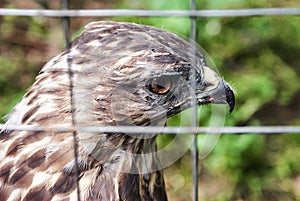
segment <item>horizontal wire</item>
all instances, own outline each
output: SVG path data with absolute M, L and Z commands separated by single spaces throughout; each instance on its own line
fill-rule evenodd
M 277 134 L 300 133 L 300 126 L 255 126 L 233 127 L 178 127 L 155 127 L 151 126 L 147 127 L 137 126 L 112 126 L 108 127 L 94 126 L 66 127 L 60 126 L 54 126 L 46 127 L 42 126 L 26 125 L 17 125 L 9 126 L 11 125 L 0 124 L 0 130 L 5 130 L 9 131 L 13 130 L 20 131 L 34 131 L 57 132 L 71 132 L 76 131 L 80 132 L 97 133 L 114 133 L 147 134 L 159 133 L 170 134 L 188 134 L 192 133 L 207 134 L 251 134 L 255 133 L 262 134 Z
M 278 15 L 300 15 L 300 8 L 261 8 L 239 9 L 210 10 L 144 10 L 122 9 L 91 9 L 69 10 L 65 9 L 61 10 L 31 9 L 14 9 L 0 8 L 0 16 L 28 16 L 51 17 L 101 17 L 124 16 L 134 16 L 157 17 L 224 17 L 247 16 L 255 16 Z

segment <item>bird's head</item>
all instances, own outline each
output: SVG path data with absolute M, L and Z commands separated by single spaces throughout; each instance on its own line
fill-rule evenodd
M 29 102 L 38 102 L 38 108 L 32 106 L 29 112 L 24 112 L 22 123 L 31 123 L 37 120 L 39 125 L 46 125 L 58 123 L 56 119 L 51 117 L 59 116 L 63 120 L 60 124 L 71 125 L 73 117 L 77 126 L 161 126 L 165 124 L 167 118 L 176 114 L 196 104 L 200 105 L 212 103 L 229 105 L 229 112 L 233 110 L 235 101 L 233 90 L 209 65 L 206 61 L 206 56 L 203 51 L 196 49 L 194 45 L 169 32 L 148 26 L 129 23 L 111 22 L 104 21 L 87 24 L 85 31 L 76 39 L 72 43 L 69 49 L 54 58 L 44 66 L 36 82 L 26 95 L 26 99 L 14 109 L 16 114 Z M 130 138 L 118 133 L 114 135 L 105 133 L 91 133 L 79 131 L 78 135 L 88 154 L 96 155 L 100 162 L 106 161 L 114 152 L 118 152 L 120 146 L 123 150 L 140 146 L 126 146 L 133 143 L 127 139 L 136 140 L 135 144 L 141 142 L 134 138 Z M 70 76 L 72 80 L 72 90 L 70 90 Z M 15 119 L 11 118 L 9 122 L 13 123 Z M 73 110 L 69 102 L 73 102 Z M 133 153 L 137 150 L 129 150 Z M 73 99 L 70 101 L 71 94 Z
M 195 49 L 195 46 L 180 38 L 174 34 L 152 27 L 128 23 L 104 22 L 95 22 L 87 25 L 85 32 L 73 42 L 70 52 L 73 68 L 79 72 L 75 78 L 75 102 L 80 111 L 84 111 L 85 115 L 78 113 L 77 118 L 83 123 L 91 123 L 86 118 L 86 111 L 90 109 L 91 118 L 102 122 L 107 120 L 107 125 L 111 125 L 113 120 L 115 125 L 159 125 L 159 122 L 192 106 L 193 102 L 199 105 L 213 103 L 229 105 L 229 112 L 234 109 L 234 93 L 230 86 L 213 70 L 207 64 L 204 52 Z M 85 104 L 89 102 L 94 104 Z M 90 94 L 86 94 L 88 90 Z

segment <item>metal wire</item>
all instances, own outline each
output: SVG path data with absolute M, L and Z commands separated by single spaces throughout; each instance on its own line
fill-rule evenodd
M 193 182 L 192 197 L 193 201 L 198 201 L 198 179 L 199 175 L 198 170 L 198 136 L 197 132 L 193 132 L 194 138 L 194 140 L 191 148 L 192 166 L 192 184 Z M 194 41 L 196 41 L 197 30 L 196 21 L 196 17 L 194 16 L 190 16 L 191 23 L 190 24 L 190 38 L 194 54 L 195 56 L 196 54 L 196 47 Z M 193 127 L 197 127 L 198 123 L 197 106 L 196 101 L 196 97 L 193 97 L 192 104 L 192 119 L 191 126 Z M 190 77 L 192 88 L 193 86 L 194 93 L 196 90 L 196 75 L 194 70 L 193 70 Z M 195 0 L 190 0 L 190 10 L 192 11 L 196 11 L 196 4 Z
M 79 170 L 78 153 L 78 149 L 77 130 L 73 130 L 75 131 L 72 131 L 73 135 L 73 146 L 75 169 L 75 173 L 77 178 L 76 183 L 77 197 L 77 201 L 78 201 L 82 200 L 81 199 L 80 193 L 81 194 L 79 182 L 79 174 L 80 176 Z M 68 72 L 69 82 L 70 100 L 72 120 L 72 126 L 75 127 L 76 125 L 74 114 L 75 109 L 74 106 L 73 93 L 74 95 L 73 89 L 74 91 L 73 86 L 74 86 L 73 81 L 72 66 L 72 62 L 71 58 L 68 57 L 67 61 L 68 65 Z M 63 27 L 64 35 L 66 46 L 66 51 L 69 56 L 70 46 L 70 17 L 66 16 L 65 15 L 62 19 L 62 23 Z M 61 6 L 62 10 L 66 11 L 69 7 L 69 0 L 62 0 L 61 2 Z
M 159 133 L 164 134 L 189 134 L 193 133 L 208 134 L 253 134 L 253 133 L 260 134 L 295 134 L 300 133 L 300 126 L 249 126 L 239 127 L 235 126 L 229 127 L 171 127 L 158 127 L 151 126 L 147 127 L 133 126 L 119 126 L 115 127 L 113 126 L 109 127 L 95 126 L 89 126 L 79 127 L 73 128 L 56 125 L 49 127 L 29 125 L 8 125 L 0 124 L 0 130 L 5 130 L 9 131 L 13 130 L 24 131 L 34 131 L 57 132 L 71 132 L 75 130 L 80 132 L 99 133 L 119 133 L 142 134 L 140 133 L 147 134 Z
M 102 17 L 125 16 L 133 16 L 156 17 L 231 17 L 254 16 L 263 16 L 286 15 L 300 15 L 300 8 L 261 8 L 239 9 L 211 10 L 144 10 L 122 9 L 95 9 L 91 10 L 87 9 L 79 10 L 59 10 L 27 9 L 14 9 L 0 8 L 0 15 L 11 16 L 24 16 L 47 17 Z

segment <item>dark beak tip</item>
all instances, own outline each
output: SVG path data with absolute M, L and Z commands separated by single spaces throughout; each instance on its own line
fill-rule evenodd
M 235 98 L 234 93 L 230 86 L 228 85 L 225 86 L 226 96 L 226 100 L 229 107 L 229 113 L 231 114 L 233 112 L 235 105 Z
M 232 105 L 229 104 L 229 114 L 233 114 L 232 113 L 234 109 L 234 104 Z

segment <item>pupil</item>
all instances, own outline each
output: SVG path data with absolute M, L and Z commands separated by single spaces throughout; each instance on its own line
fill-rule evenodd
M 158 83 L 157 88 L 160 90 L 167 88 L 166 87 L 159 84 Z

